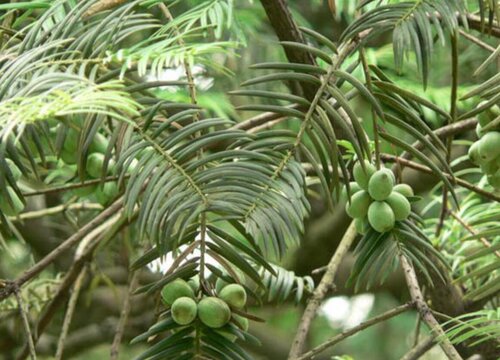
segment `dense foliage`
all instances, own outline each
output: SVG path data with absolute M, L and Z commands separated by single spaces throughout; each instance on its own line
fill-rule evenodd
M 407 354 L 439 343 L 447 358 L 458 359 L 478 354 L 485 359 L 496 359 L 500 353 L 500 204 L 500 75 L 499 71 L 500 5 L 496 0 L 402 1 L 260 1 L 206 0 L 189 1 L 131 0 L 7 1 L 0 5 L 0 335 L 0 353 L 34 358 L 41 353 L 62 358 L 70 336 L 85 322 L 97 325 L 111 310 L 104 305 L 84 309 L 101 287 L 118 302 L 118 318 L 111 326 L 111 358 L 117 358 L 120 344 L 129 342 L 138 359 L 252 359 L 261 340 L 252 331 L 252 324 L 268 320 L 258 306 L 285 306 L 289 303 L 307 304 L 290 350 L 289 359 L 309 359 L 337 343 L 335 338 L 307 351 L 304 343 L 317 310 L 327 293 L 341 288 L 375 293 L 389 278 L 404 274 L 407 302 L 367 322 L 367 327 L 414 308 L 431 335 Z M 352 224 L 331 229 L 339 236 L 326 252 L 318 242 L 312 253 L 332 258 L 326 267 L 310 272 L 324 263 L 308 257 L 309 271 L 295 273 L 290 259 L 311 243 L 311 224 L 326 212 L 352 218 Z M 348 279 L 338 280 L 342 260 L 353 255 Z M 133 323 L 134 303 L 143 303 L 141 322 Z M 13 327 L 23 328 L 22 337 L 11 336 Z M 56 340 L 43 347 L 46 332 Z M 76 318 L 80 311 L 89 312 L 87 320 Z M 115 286 L 121 276 L 124 289 Z

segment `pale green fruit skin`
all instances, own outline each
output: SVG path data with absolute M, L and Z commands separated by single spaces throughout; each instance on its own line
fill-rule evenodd
M 400 221 L 408 218 L 411 212 L 411 205 L 407 198 L 403 195 L 397 192 L 393 191 L 389 197 L 385 200 L 389 205 L 393 211 L 395 220 Z
M 353 170 L 353 175 L 355 180 L 360 187 L 365 190 L 368 190 L 368 184 L 371 177 L 376 171 L 376 169 L 374 165 L 365 160 L 363 160 L 365 164 L 366 172 L 363 169 L 359 161 L 354 165 Z
M 198 307 L 198 316 L 202 323 L 211 328 L 220 328 L 228 323 L 231 317 L 231 311 L 227 303 L 220 299 L 215 297 L 205 297 L 199 302 Z
M 365 218 L 358 218 L 354 219 L 356 231 L 360 234 L 364 235 L 367 231 L 367 219 Z
M 69 129 L 66 134 L 66 136 L 64 140 L 63 149 L 76 154 L 78 146 L 79 138 L 79 133 L 75 130 L 73 129 Z
M 66 164 L 71 165 L 76 164 L 78 159 L 77 158 L 77 153 L 75 149 L 75 151 L 71 151 L 64 148 L 63 148 L 60 153 L 60 157 Z
M 482 128 L 481 124 L 478 123 L 476 126 L 476 127 L 475 131 L 478 138 L 481 138 L 484 134 L 482 130 Z
M 479 165 L 480 161 L 481 161 L 479 153 L 479 141 L 475 142 L 470 146 L 468 153 L 469 158 L 473 164 L 478 165 Z
M 86 167 L 87 172 L 91 177 L 96 178 L 100 178 L 102 174 L 102 169 L 104 165 L 104 155 L 100 153 L 93 153 L 89 155 L 87 160 Z
M 496 189 L 500 189 L 500 170 L 498 170 L 495 174 L 487 176 L 488 183 Z
M 374 200 L 381 201 L 386 199 L 391 193 L 394 186 L 394 180 L 388 169 L 380 169 L 372 176 L 369 182 L 368 189 L 370 195 Z
M 72 191 L 74 195 L 78 196 L 79 197 L 85 197 L 89 196 L 97 191 L 97 186 L 95 185 L 90 185 L 92 186 L 87 186 L 79 188 L 77 188 Z
M 414 196 L 414 193 L 412 187 L 407 184 L 398 184 L 394 186 L 393 191 L 395 191 L 405 196 L 406 197 L 410 197 Z
M 176 279 L 164 286 L 161 292 L 162 299 L 167 306 L 171 306 L 178 298 L 184 297 L 195 298 L 194 293 L 190 286 L 189 286 L 185 280 L 181 279 Z
M 6 160 L 5 158 L 8 167 L 14 180 L 17 181 L 21 178 L 22 174 L 22 173 L 18 166 L 12 160 L 7 158 Z
M 231 333 L 230 332 L 223 329 L 219 330 L 215 330 L 218 334 L 222 336 L 231 342 L 235 342 L 238 338 L 237 336 Z
M 197 275 L 187 281 L 188 284 L 195 293 L 197 292 L 200 286 L 199 276 Z
M 100 133 L 96 133 L 92 142 L 89 148 L 89 152 L 92 153 L 96 152 L 99 153 L 105 154 L 109 143 L 106 137 Z
M 483 127 L 487 125 L 494 117 L 488 110 L 487 110 L 480 112 L 478 115 L 478 123 Z M 478 107 L 480 107 L 486 103 L 487 103 L 487 101 L 483 101 L 478 104 Z
M 348 209 L 347 211 L 349 215 L 354 218 L 360 218 L 365 217 L 368 211 L 368 208 L 372 200 L 368 192 L 363 190 L 353 195 L 351 199 L 351 204 L 347 204 Z
M 239 328 L 246 332 L 249 328 L 249 320 L 246 318 L 242 316 L 235 314 L 232 315 L 233 320 Z
M 247 301 L 247 295 L 245 289 L 241 285 L 237 284 L 229 284 L 222 289 L 219 294 L 219 298 L 223 300 L 231 306 L 239 309 L 244 307 Z
M 194 321 L 197 315 L 197 305 L 195 301 L 191 298 L 187 297 L 180 297 L 174 301 L 172 305 L 171 310 L 172 317 L 175 322 L 180 325 L 187 325 Z
M 482 161 L 490 161 L 496 159 L 500 154 L 500 132 L 493 131 L 487 133 L 483 136 L 479 142 L 479 154 Z
M 496 159 L 493 160 L 482 164 L 480 164 L 480 165 L 482 172 L 486 174 L 491 175 L 495 174 L 498 169 L 499 169 Z
M 353 195 L 358 192 L 362 190 L 362 189 L 357 182 L 350 182 L 350 190 L 352 195 Z
M 25 206 L 12 187 L 8 187 L 6 188 L 9 198 L 11 199 L 12 205 L 10 204 L 8 199 L 4 197 L 3 193 L 0 193 L 0 210 L 4 215 L 9 216 L 15 216 L 22 212 Z
M 115 182 L 106 182 L 102 187 L 98 187 L 95 193 L 97 200 L 101 205 L 105 205 L 107 204 L 118 195 L 119 191 L 118 186 Z
M 395 223 L 395 218 L 394 213 L 391 208 L 386 202 L 380 201 L 374 201 L 370 206 L 368 212 L 368 220 L 371 227 L 378 232 L 382 233 L 390 231 L 394 227 Z

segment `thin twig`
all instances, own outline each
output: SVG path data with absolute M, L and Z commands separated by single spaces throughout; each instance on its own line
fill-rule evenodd
M 421 317 L 419 316 L 417 316 L 416 323 L 415 327 L 414 336 L 413 346 L 416 346 L 418 343 L 420 335 L 421 323 Z
M 495 48 L 484 42 L 478 38 L 466 32 L 461 29 L 459 29 L 459 32 L 463 37 L 479 46 L 488 51 L 493 52 L 495 51 Z
M 102 210 L 103 206 L 99 204 L 95 203 L 73 203 L 71 204 L 64 204 L 57 206 L 40 210 L 23 213 L 17 216 L 13 217 L 9 217 L 9 220 L 14 221 L 12 222 L 33 219 L 53 215 L 70 210 Z
M 410 302 L 392 309 L 380 315 L 374 317 L 362 323 L 335 336 L 308 352 L 299 357 L 297 360 L 304 360 L 312 358 L 321 352 L 347 338 L 367 328 L 389 319 L 402 313 L 414 307 L 414 304 Z
M 469 233 L 473 235 L 477 235 L 479 233 L 474 229 L 463 219 L 456 213 L 450 210 L 449 209 L 449 214 L 459 222 Z M 482 237 L 478 238 L 483 244 L 486 248 L 491 248 L 491 244 L 486 238 Z M 495 255 L 500 258 L 500 252 L 498 251 L 494 251 Z
M 50 194 L 62 192 L 75 189 L 86 187 L 112 181 L 116 181 L 120 178 L 117 176 L 109 176 L 102 179 L 95 179 L 89 180 L 82 182 L 70 184 L 63 185 L 61 186 L 55 187 L 23 193 L 23 197 L 28 197 L 32 196 Z M 125 178 L 127 178 L 131 175 L 125 175 Z
M 436 343 L 436 339 L 435 336 L 430 335 L 423 340 L 419 343 L 415 345 L 412 349 L 403 356 L 400 360 L 417 360 L 433 347 Z
M 35 347 L 27 313 L 27 310 L 25 310 L 22 298 L 20 294 L 19 288 L 15 288 L 15 296 L 18 304 L 18 308 L 22 319 L 23 324 L 26 334 L 29 351 L 30 356 L 32 360 L 36 360 L 36 354 Z
M 131 298 L 132 294 L 138 283 L 139 278 L 137 270 L 130 274 L 129 279 L 129 286 L 127 290 L 127 293 L 122 306 L 122 310 L 113 341 L 110 352 L 110 360 L 116 360 L 118 359 L 120 344 L 121 344 L 125 328 L 131 308 Z
M 61 331 L 59 338 L 56 352 L 55 359 L 58 360 L 62 359 L 64 348 L 65 341 L 67 336 L 76 306 L 78 298 L 86 276 L 88 269 L 88 265 L 85 265 L 79 274 L 73 286 L 72 292 L 69 300 Z
M 16 287 L 19 287 L 36 276 L 60 256 L 83 239 L 86 235 L 108 219 L 116 214 L 123 206 L 123 198 L 119 198 L 107 208 L 81 228 L 43 258 L 26 271 L 14 281 L 7 281 L 4 287 L 0 288 L 0 301 L 11 295 Z
M 317 286 L 308 302 L 305 310 L 303 314 L 294 339 L 292 345 L 288 358 L 294 360 L 299 358 L 304 346 L 305 340 L 309 331 L 310 326 L 322 301 L 334 283 L 336 274 L 342 260 L 350 248 L 356 236 L 356 228 L 355 230 L 354 220 L 349 226 L 330 261 L 326 271 L 318 286 Z
M 464 180 L 459 178 L 454 177 L 447 173 L 443 172 L 441 173 L 450 180 L 455 179 L 457 185 L 461 186 L 468 189 L 489 200 L 500 202 L 500 196 L 496 195 L 495 193 L 491 193 Z M 437 177 L 433 170 L 428 167 L 412 161 L 396 156 L 390 154 L 382 153 L 381 156 L 382 160 L 389 162 L 398 162 L 402 165 Z
M 455 348 L 447 338 L 441 326 L 432 313 L 425 301 L 413 267 L 404 255 L 400 255 L 400 262 L 403 270 L 410 295 L 416 306 L 423 321 L 426 323 L 436 336 L 442 337 L 440 344 L 441 348 L 450 360 L 462 360 L 462 358 Z

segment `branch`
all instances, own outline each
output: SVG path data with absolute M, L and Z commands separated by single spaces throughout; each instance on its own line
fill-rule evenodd
M 424 298 L 420 288 L 414 268 L 408 261 L 408 260 L 404 255 L 400 255 L 400 260 L 405 276 L 410 295 L 416 306 L 422 319 L 430 328 L 436 336 L 442 336 L 442 339 L 440 343 L 441 348 L 450 360 L 462 360 L 462 358 L 446 336 L 443 330 L 424 300 Z
M 343 340 L 367 328 L 398 315 L 414 307 L 414 304 L 410 302 L 392 309 L 382 314 L 372 318 L 364 322 L 335 336 L 301 356 L 296 360 L 304 360 L 312 358 L 321 352 Z
M 441 173 L 452 181 L 456 181 L 456 184 L 468 189 L 489 200 L 500 202 L 500 196 L 496 195 L 495 193 L 491 193 L 464 180 L 459 178 L 454 177 L 447 173 L 443 172 Z M 381 155 L 382 160 L 389 162 L 394 162 L 419 171 L 436 176 L 432 170 L 428 167 L 412 161 L 396 156 L 385 153 Z
M 23 193 L 23 197 L 28 197 L 38 195 L 50 194 L 55 193 L 86 187 L 112 181 L 116 181 L 120 178 L 117 176 L 109 176 L 102 179 L 95 179 L 89 180 L 82 182 L 70 184 L 39 190 Z M 125 175 L 124 179 L 127 178 L 131 175 Z
M 120 5 L 128 1 L 126 0 L 101 0 L 90 6 L 88 10 L 84 13 L 83 17 L 86 18 L 94 15 L 100 12 L 111 9 Z
M 95 228 L 117 213 L 122 208 L 123 202 L 123 198 L 119 198 L 106 209 L 71 236 L 29 269 L 14 281 L 6 281 L 3 287 L 0 287 L 0 301 L 3 300 L 11 295 L 17 287 L 21 287 L 25 283 L 36 276 L 67 250 L 74 246 Z
M 436 337 L 431 335 L 427 337 L 424 340 L 419 343 L 403 356 L 400 360 L 418 360 L 422 356 L 434 346 L 436 342 Z
M 27 314 L 23 304 L 22 298 L 19 292 L 19 288 L 15 288 L 15 295 L 18 303 L 18 307 L 26 334 L 29 351 L 32 360 L 36 360 L 36 355 L 34 343 L 32 333 L 30 329 L 30 326 Z
M 491 26 L 485 24 L 481 21 L 481 17 L 476 15 L 471 14 L 467 14 L 466 18 L 467 18 L 468 25 L 470 29 L 473 29 L 486 34 L 491 35 L 495 37 L 500 38 L 500 27 L 496 24 L 495 23 L 491 24 Z
M 34 219 L 46 216 L 53 215 L 70 210 L 101 210 L 103 209 L 102 205 L 95 203 L 74 203 L 70 204 L 64 204 L 49 208 L 23 213 L 17 216 L 9 217 L 9 220 L 14 221 L 12 222 L 18 221 Z
M 309 300 L 296 333 L 289 355 L 288 359 L 298 359 L 303 349 L 305 340 L 310 328 L 311 323 L 315 316 L 318 308 L 334 282 L 335 276 L 342 260 L 348 251 L 356 237 L 356 230 L 353 220 L 345 233 L 340 243 L 331 259 L 326 271 L 321 281 L 314 291 L 311 298 Z

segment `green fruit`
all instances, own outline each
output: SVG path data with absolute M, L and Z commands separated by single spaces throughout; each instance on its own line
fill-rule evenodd
M 478 123 L 483 127 L 485 126 L 494 118 L 488 109 L 486 109 L 478 114 Z M 478 107 L 480 107 L 486 103 L 487 103 L 487 101 L 483 101 L 478 104 Z
M 358 183 L 356 182 L 350 182 L 350 190 L 352 195 L 353 195 L 358 192 L 362 190 Z
M 407 198 L 403 195 L 398 192 L 393 191 L 389 197 L 385 200 L 391 208 L 394 214 L 395 220 L 400 221 L 406 219 L 410 215 L 411 211 L 411 205 Z
M 363 235 L 366 234 L 368 225 L 366 218 L 356 218 L 355 220 L 354 218 L 355 226 L 355 227 L 358 233 Z
M 78 159 L 76 150 L 74 151 L 70 151 L 64 148 L 63 148 L 60 153 L 60 157 L 66 164 L 71 165 L 76 164 Z
M 222 336 L 231 342 L 235 342 L 238 338 L 237 336 L 226 330 L 222 329 L 220 330 L 215 330 L 218 334 Z
M 172 305 L 171 310 L 172 317 L 175 322 L 180 325 L 187 325 L 194 321 L 196 317 L 197 313 L 197 304 L 192 298 L 188 297 L 180 297 L 174 301 Z
M 500 189 L 500 170 L 497 170 L 497 171 L 495 174 L 487 176 L 488 183 L 496 189 Z
M 413 190 L 410 185 L 404 184 L 398 184 L 394 186 L 393 191 L 395 191 L 405 196 L 406 197 L 410 197 L 414 196 L 414 194 Z
M 106 205 L 107 204 L 119 194 L 119 192 L 118 185 L 114 182 L 107 182 L 101 187 L 97 188 L 96 192 L 95 193 L 97 201 L 102 205 Z
M 0 210 L 4 215 L 9 216 L 15 216 L 19 214 L 23 210 L 25 206 L 21 199 L 20 199 L 12 187 L 6 187 L 7 193 L 10 200 L 6 198 L 4 194 L 0 192 Z
M 86 167 L 87 172 L 91 177 L 96 178 L 100 178 L 102 174 L 102 169 L 104 165 L 105 156 L 103 154 L 99 153 L 93 153 L 89 155 L 87 160 Z
M 480 161 L 479 148 L 479 141 L 475 141 L 470 147 L 468 153 L 469 158 L 473 164 L 478 165 L 479 165 Z
M 64 140 L 63 149 L 76 154 L 78 146 L 79 138 L 79 132 L 73 129 L 68 129 Z
M 394 180 L 389 169 L 380 169 L 372 176 L 369 182 L 368 189 L 370 196 L 374 199 L 378 201 L 384 200 L 391 194 L 394 184 Z
M 247 299 L 247 295 L 245 289 L 241 285 L 237 284 L 229 284 L 222 289 L 219 294 L 219 298 L 223 300 L 231 306 L 239 309 L 244 307 L 246 303 Z
M 481 169 L 483 173 L 490 175 L 494 175 L 499 168 L 496 159 L 485 163 L 480 164 Z
M 372 228 L 378 232 L 382 233 L 390 231 L 394 227 L 395 223 L 395 218 L 394 213 L 391 208 L 386 202 L 380 201 L 374 201 L 370 206 L 368 212 L 368 221 Z
M 171 306 L 177 298 L 185 297 L 194 298 L 194 293 L 190 286 L 182 279 L 178 278 L 164 286 L 161 292 L 162 299 L 167 306 Z
M 476 134 L 478 138 L 480 138 L 484 135 L 482 131 L 482 128 L 481 124 L 477 123 L 476 128 Z
M 195 293 L 199 290 L 200 284 L 199 276 L 197 275 L 187 281 L 188 284 L 192 289 Z
M 487 133 L 480 139 L 479 144 L 479 156 L 482 161 L 490 161 L 496 159 L 500 154 L 500 132 L 493 131 Z
M 99 153 L 105 154 L 109 143 L 106 137 L 100 133 L 96 133 L 91 144 L 89 148 L 89 152 L 92 153 L 96 152 Z
M 222 300 L 218 298 L 214 297 L 205 297 L 199 302 L 198 307 L 198 315 L 202 323 L 211 328 L 219 328 L 225 325 L 229 322 L 231 315 L 231 311 L 228 305 Z
M 6 158 L 5 160 L 9 169 L 11 174 L 16 182 L 21 178 L 22 174 L 22 173 L 18 166 L 10 159 Z
M 347 208 L 346 209 L 348 214 L 353 218 L 360 218 L 365 217 L 368 211 L 368 208 L 372 200 L 368 192 L 363 190 L 354 194 L 351 199 L 351 204 L 346 204 Z
M 242 330 L 246 332 L 249 328 L 249 320 L 246 318 L 242 316 L 235 314 L 233 314 L 232 317 L 233 318 L 233 322 Z
M 362 167 L 360 162 L 359 161 L 354 165 L 353 170 L 353 175 L 355 180 L 360 187 L 365 190 L 368 190 L 368 184 L 371 177 L 376 171 L 376 167 L 366 160 L 363 160 L 365 165 L 365 171 Z

